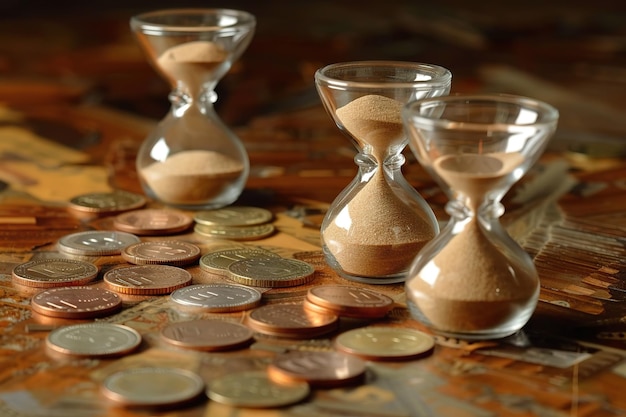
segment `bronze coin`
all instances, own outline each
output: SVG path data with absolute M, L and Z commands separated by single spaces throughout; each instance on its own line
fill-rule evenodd
M 328 334 L 334 331 L 338 328 L 338 317 L 332 313 L 324 314 L 306 311 L 301 304 L 269 304 L 250 311 L 246 318 L 246 325 L 260 333 L 294 339 L 299 339 L 317 337 Z
M 122 299 L 115 293 L 106 289 L 97 287 L 62 287 L 46 290 L 41 292 L 32 297 L 31 302 L 31 307 L 33 311 L 46 316 L 62 318 L 82 319 L 106 316 L 120 310 L 122 306 Z
M 249 345 L 253 339 L 253 334 L 251 330 L 245 326 L 240 324 L 219 320 L 194 320 L 190 321 L 178 322 L 167 325 L 161 332 L 161 337 L 170 344 L 180 347 L 197 350 L 208 351 L 221 351 L 238 349 Z
M 45 259 L 26 262 L 16 266 L 12 272 L 12 278 L 15 283 L 28 287 L 33 287 L 46 288 L 68 286 L 77 286 L 86 284 L 92 281 L 97 277 L 98 267 L 91 263 L 82 261 L 60 258 L 55 259 Z
M 170 240 L 171 241 L 151 241 L 135 243 L 124 248 L 121 253 L 122 258 L 128 262 L 137 265 L 160 264 L 166 265 L 181 266 L 187 265 L 195 262 L 200 258 L 201 254 L 199 247 L 190 243 Z
M 76 196 L 69 201 L 68 208 L 76 212 L 101 215 L 110 215 L 126 211 L 138 209 L 144 206 L 147 203 L 146 198 L 138 194 L 120 190 L 117 190 L 112 192 L 88 193 Z
M 177 289 L 188 285 L 192 282 L 192 277 L 190 273 L 184 269 L 178 267 L 166 265 L 138 265 L 132 266 L 119 267 L 108 271 L 104 274 L 104 281 L 108 288 L 119 293 L 137 295 L 157 295 L 168 294 Z
M 341 316 L 356 318 L 383 318 L 393 307 L 393 300 L 389 297 L 381 293 L 367 289 L 352 286 L 330 285 L 313 287 L 308 290 L 306 298 L 307 302 L 306 307 L 316 311 L 321 310 L 315 308 L 316 306 L 333 312 Z
M 271 379 L 279 383 L 308 382 L 312 387 L 323 388 L 335 387 L 355 384 L 364 381 L 366 369 L 366 363 L 361 359 L 344 353 L 329 351 L 321 351 L 309 352 L 293 351 L 277 356 L 268 366 L 268 374 Z
M 193 219 L 189 216 L 179 211 L 168 209 L 142 209 L 129 211 L 118 215 L 114 218 L 113 226 L 118 230 L 139 235 L 165 235 L 178 233 L 189 229 L 193 223 Z
M 314 279 L 315 269 L 308 263 L 294 259 L 278 257 L 272 257 L 268 258 L 253 258 L 234 262 L 228 266 L 228 278 L 241 284 L 259 287 L 267 287 L 271 288 L 297 286 L 310 282 Z

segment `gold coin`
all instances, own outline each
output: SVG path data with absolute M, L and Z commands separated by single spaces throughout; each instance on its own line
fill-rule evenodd
M 144 295 L 157 295 L 168 294 L 177 289 L 189 285 L 192 280 L 191 274 L 186 270 L 179 267 L 166 265 L 134 265 L 120 267 L 110 270 L 105 273 L 103 278 L 106 285 L 112 290 L 123 294 Z
M 217 402 L 238 407 L 263 408 L 274 408 L 294 404 L 306 398 L 310 392 L 309 384 L 305 382 L 296 382 L 287 384 L 274 382 L 270 379 L 265 371 L 244 371 L 225 375 L 212 381 L 207 390 L 207 394 L 210 399 Z
M 188 370 L 174 368 L 154 367 L 143 367 L 122 370 L 112 374 L 103 381 L 102 392 L 108 399 L 125 406 L 171 406 L 184 404 L 200 396 L 205 388 L 204 382 L 200 376 Z
M 240 241 L 258 240 L 272 235 L 275 231 L 275 226 L 269 222 L 265 224 L 250 226 L 223 226 L 196 224 L 194 227 L 194 232 L 205 237 L 216 238 Z
M 122 355 L 132 351 L 140 345 L 142 339 L 140 334 L 135 330 L 127 326 L 103 322 L 95 322 L 66 326 L 53 330 L 46 339 L 47 345 L 50 349 L 60 353 L 77 356 L 100 357 L 105 357 Z
M 350 330 L 342 333 L 336 338 L 335 342 L 337 349 L 347 353 L 355 355 L 367 360 L 403 360 L 414 359 L 433 351 L 435 344 L 434 338 L 427 334 L 417 330 L 408 328 L 380 327 L 371 326 Z
M 237 248 L 233 249 L 227 249 L 208 253 L 202 256 L 199 263 L 202 270 L 219 275 L 228 276 L 228 266 L 237 261 L 258 258 L 276 257 L 280 256 L 268 251 L 266 251 L 259 248 L 255 249 L 251 248 Z
M 117 190 L 112 192 L 92 193 L 88 193 L 76 196 L 70 200 L 68 205 L 69 209 L 73 210 L 80 213 L 85 213 L 101 215 L 108 215 L 141 208 L 147 203 L 146 199 L 141 195 L 121 190 Z
M 212 226 L 244 226 L 257 225 L 269 222 L 273 219 L 273 215 L 271 211 L 259 207 L 241 206 L 231 206 L 213 210 L 199 211 L 194 216 L 195 223 Z
M 57 259 L 47 259 L 30 261 L 17 265 L 12 272 L 12 280 L 16 283 L 28 287 L 33 287 L 46 288 L 68 286 L 77 286 L 86 284 L 92 281 L 97 277 L 98 271 L 98 267 L 91 263 L 82 261 L 59 258 Z
M 275 257 L 277 258 L 254 259 L 250 259 L 234 262 L 228 266 L 229 279 L 245 285 L 274 288 L 279 287 L 287 287 L 301 285 L 312 281 L 314 278 L 315 269 L 308 263 L 294 259 Z
M 188 242 L 169 240 L 171 241 L 149 241 L 132 244 L 124 248 L 121 253 L 122 258 L 128 262 L 137 265 L 159 264 L 177 266 L 184 266 L 195 262 L 200 258 L 201 254 L 199 247 Z

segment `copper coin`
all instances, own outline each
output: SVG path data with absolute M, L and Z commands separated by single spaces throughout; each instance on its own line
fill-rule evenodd
M 336 330 L 339 324 L 337 316 L 331 313 L 325 314 L 320 314 L 306 311 L 301 304 L 269 304 L 250 311 L 246 318 L 246 325 L 258 332 L 281 337 L 299 339 L 316 337 L 330 333 Z
M 237 323 L 233 323 L 220 320 L 191 320 L 193 321 L 178 322 L 167 325 L 161 332 L 161 337 L 170 344 L 180 347 L 197 350 L 208 351 L 220 351 L 238 349 L 249 345 L 253 339 L 253 334 L 251 330 L 245 326 Z
M 134 407 L 177 406 L 188 402 L 200 396 L 205 388 L 205 383 L 199 375 L 185 369 L 158 367 L 143 367 L 122 370 L 112 374 L 103 381 L 102 392 L 108 399 L 125 406 Z
M 188 285 L 192 282 L 192 277 L 190 273 L 184 269 L 178 267 L 165 265 L 139 265 L 135 266 L 120 267 L 110 270 L 104 274 L 104 282 L 110 289 L 119 293 L 138 295 L 157 295 L 168 294 L 177 289 Z
M 207 390 L 207 394 L 211 400 L 221 403 L 238 407 L 259 408 L 276 408 L 296 403 L 306 398 L 310 392 L 309 384 L 305 382 L 283 384 L 272 381 L 265 371 L 244 371 L 227 374 L 212 381 Z
M 253 308 L 260 304 L 262 295 L 258 290 L 248 287 L 240 285 L 225 284 L 203 284 L 193 285 L 178 289 L 170 295 L 170 299 L 179 305 L 185 307 L 200 308 L 204 311 L 213 313 L 222 312 L 232 312 L 245 310 Z
M 246 226 L 263 224 L 272 220 L 273 216 L 272 212 L 266 209 L 257 207 L 243 206 L 231 206 L 218 209 L 199 211 L 194 216 L 195 223 L 206 225 L 233 226 Z
M 304 284 L 313 280 L 315 271 L 313 266 L 305 262 L 294 259 L 278 257 L 264 259 L 256 258 L 243 260 L 234 262 L 228 266 L 229 275 L 229 279 L 242 284 L 259 287 L 267 287 L 271 288 L 295 286 Z
M 81 213 L 86 213 L 102 215 L 108 215 L 141 208 L 147 203 L 146 199 L 141 195 L 121 190 L 117 190 L 112 192 L 92 193 L 87 193 L 73 197 L 69 202 L 68 208 Z
M 59 353 L 77 356 L 100 357 L 104 357 L 122 355 L 131 352 L 139 346 L 142 340 L 141 335 L 133 329 L 127 326 L 103 322 L 97 322 L 95 323 L 88 323 L 66 326 L 53 330 L 48 336 L 46 341 L 49 348 Z
M 63 252 L 71 254 L 93 256 L 119 255 L 124 248 L 132 244 L 140 242 L 138 237 L 129 233 L 117 231 L 87 231 L 83 232 L 79 232 L 67 235 L 59 239 L 58 244 L 58 249 Z
M 57 259 L 45 259 L 26 262 L 16 266 L 12 272 L 12 278 L 15 283 L 28 287 L 33 287 L 46 288 L 68 286 L 77 286 L 86 284 L 92 281 L 97 277 L 98 269 L 94 264 L 82 261 L 59 258 Z
M 158 264 L 178 266 L 184 266 L 195 262 L 200 258 L 201 254 L 199 247 L 190 243 L 179 241 L 148 241 L 133 244 L 128 246 L 122 250 L 121 255 L 127 262 L 138 265 Z
M 178 233 L 189 229 L 193 223 L 193 219 L 189 216 L 179 211 L 168 209 L 141 209 L 127 212 L 117 215 L 114 220 L 114 227 L 119 230 L 139 235 L 164 235 Z
M 435 345 L 434 337 L 417 330 L 408 328 L 380 327 L 369 327 L 359 328 L 347 331 L 339 335 L 335 340 L 336 348 L 344 352 L 355 355 L 367 360 L 405 360 L 418 358 L 432 351 Z
M 308 289 L 306 299 L 310 304 L 307 303 L 307 307 L 311 306 L 313 307 L 318 306 L 324 309 L 334 312 L 340 316 L 356 318 L 383 318 L 393 307 L 393 300 L 389 297 L 381 293 L 363 288 L 350 286 L 330 285 L 326 285 Z
M 64 318 L 81 319 L 105 316 L 116 312 L 120 310 L 122 306 L 122 299 L 115 293 L 106 289 L 97 287 L 61 287 L 47 290 L 41 292 L 32 297 L 31 302 L 31 307 L 33 311 L 46 316 Z
M 225 239 L 239 241 L 248 241 L 261 239 L 272 235 L 275 231 L 275 226 L 269 222 L 265 224 L 249 226 L 222 226 L 212 225 L 196 224 L 194 227 L 194 232 L 205 237 Z
M 202 256 L 199 263 L 201 269 L 208 272 L 224 276 L 228 276 L 228 266 L 237 261 L 250 259 L 274 257 L 280 257 L 278 255 L 266 250 L 251 248 L 236 248 L 234 249 L 229 249 L 216 251 L 208 253 Z
M 272 380 L 280 383 L 301 382 L 307 382 L 313 387 L 325 388 L 349 385 L 362 382 L 365 376 L 366 364 L 363 360 L 354 356 L 338 352 L 326 351 L 305 352 L 295 351 L 278 355 L 268 367 L 268 374 Z

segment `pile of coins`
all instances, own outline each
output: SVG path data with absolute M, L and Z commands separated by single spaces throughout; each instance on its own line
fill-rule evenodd
M 280 256 L 270 251 L 251 245 L 201 254 L 200 248 L 194 244 L 172 238 L 157 238 L 191 230 L 203 237 L 233 240 L 256 240 L 274 233 L 272 212 L 256 207 L 232 207 L 195 213 L 193 218 L 176 210 L 143 208 L 145 202 L 130 193 L 80 195 L 70 203 L 70 210 L 97 216 L 113 216 L 114 230 L 85 231 L 64 236 L 57 242 L 58 258 L 33 259 L 16 266 L 12 273 L 13 283 L 39 291 L 30 299 L 32 312 L 46 317 L 68 319 L 94 320 L 121 312 L 123 296 L 169 296 L 169 300 L 176 309 L 204 314 L 242 313 L 243 319 L 232 320 L 223 317 L 195 319 L 165 324 L 159 332 L 160 341 L 174 348 L 199 352 L 217 352 L 247 349 L 259 339 L 309 340 L 322 337 L 333 339 L 333 349 L 321 351 L 280 350 L 265 369 L 250 369 L 215 377 L 207 387 L 202 377 L 191 370 L 174 367 L 140 366 L 115 372 L 102 381 L 102 394 L 113 402 L 126 406 L 176 406 L 198 399 L 204 394 L 212 401 L 239 407 L 266 408 L 281 407 L 305 400 L 313 390 L 359 384 L 366 379 L 367 361 L 416 359 L 430 352 L 434 345 L 433 338 L 414 329 L 371 326 L 340 332 L 342 319 L 382 320 L 394 306 L 393 300 L 384 294 L 362 287 L 338 285 L 322 285 L 310 288 L 302 302 L 264 304 L 261 289 L 297 286 L 313 282 L 316 270 L 307 262 Z M 45 345 L 51 353 L 73 357 L 114 358 L 135 352 L 144 342 L 140 333 L 128 326 L 99 321 L 60 326 L 48 334 Z M 68 259 L 76 256 L 87 257 L 119 256 L 128 263 L 108 270 L 102 275 L 102 286 L 95 284 L 100 270 L 96 264 L 79 259 Z M 224 278 L 223 282 L 194 285 L 192 274 L 185 268 L 196 264 L 204 271 Z M 139 236 L 152 236 L 143 242 Z

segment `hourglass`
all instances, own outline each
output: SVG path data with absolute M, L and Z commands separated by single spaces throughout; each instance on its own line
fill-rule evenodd
M 190 209 L 207 209 L 223 207 L 234 202 L 242 192 L 249 173 L 249 159 L 242 142 L 219 118 L 213 108 L 217 98 L 215 87 L 247 47 L 253 36 L 256 22 L 255 17 L 244 11 L 221 9 L 175 9 L 149 12 L 132 17 L 130 22 L 131 28 L 152 65 L 170 83 L 172 90 L 169 96 L 171 110 L 143 142 L 138 154 L 136 164 L 142 186 L 147 195 L 168 205 Z
M 525 325 L 536 308 L 540 288 L 537 272 L 532 259 L 507 233 L 498 220 L 505 210 L 500 201 L 514 183 L 520 179 L 541 155 L 558 122 L 558 111 L 549 105 L 530 98 L 505 95 L 461 95 L 421 100 L 407 104 L 403 116 L 411 141 L 411 147 L 417 158 L 450 197 L 445 209 L 451 218 L 442 232 L 424 247 L 411 266 L 405 286 L 409 308 L 414 318 L 443 335 L 465 339 L 500 338 L 513 334 Z
M 340 130 L 352 140 L 358 151 L 354 159 L 358 169 L 356 177 L 334 200 L 326 214 L 321 227 L 322 246 L 327 263 L 342 277 L 351 280 L 375 284 L 402 282 L 411 263 L 420 249 L 440 231 L 432 210 L 418 192 L 404 178 L 401 171 L 405 158 L 402 153 L 408 142 L 401 116 L 402 107 L 411 100 L 449 94 L 452 76 L 448 69 L 429 64 L 388 61 L 361 61 L 331 64 L 318 70 L 315 75 L 316 86 L 325 108 Z

